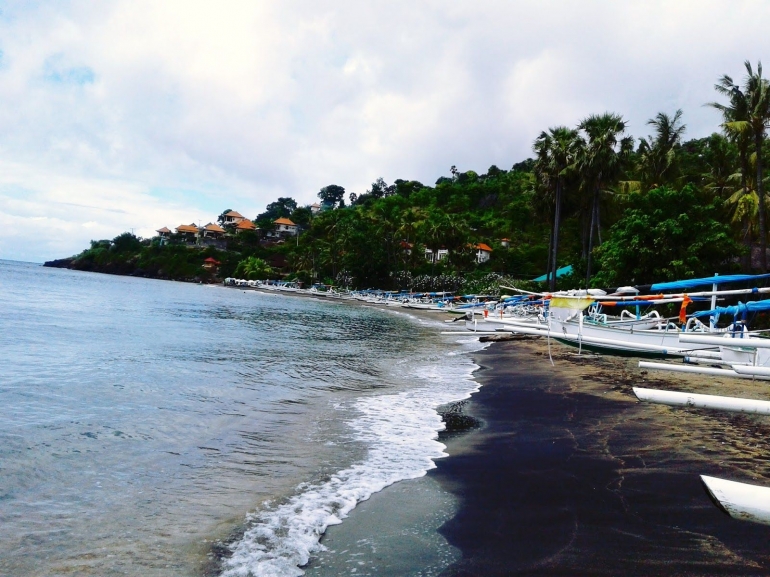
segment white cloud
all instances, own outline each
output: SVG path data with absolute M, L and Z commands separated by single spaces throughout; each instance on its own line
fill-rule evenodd
M 112 237 L 131 227 L 146 235 L 159 226 L 214 219 L 224 207 L 254 215 L 279 195 L 312 203 L 316 190 L 333 182 L 360 193 L 376 178 L 414 178 L 430 184 L 451 165 L 483 172 L 491 163 L 506 168 L 529 155 L 532 141 L 542 129 L 559 124 L 573 125 L 587 114 L 611 110 L 625 115 L 636 137 L 647 134 L 646 120 L 658 112 L 683 108 L 691 137 L 705 136 L 718 128 L 718 115 L 702 105 L 717 98 L 711 86 L 723 72 L 742 78 L 742 61 L 764 58 L 764 24 L 770 15 L 770 5 L 761 1 L 546 2 L 327 2 L 182 1 L 116 0 L 99 3 L 76 0 L 66 3 L 9 3 L 0 17 L 0 160 L 0 258 L 46 259 L 74 253 L 96 237 Z

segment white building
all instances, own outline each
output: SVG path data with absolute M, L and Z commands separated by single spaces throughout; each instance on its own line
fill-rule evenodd
M 275 228 L 273 236 L 285 237 L 292 236 L 296 236 L 298 233 L 298 226 L 294 222 L 287 218 L 277 218 L 274 222 Z
M 483 263 L 489 261 L 491 256 L 492 248 L 482 242 L 473 246 L 476 251 L 476 259 L 478 263 Z
M 427 261 L 432 262 L 439 262 L 448 256 L 449 251 L 445 248 L 439 248 L 435 256 L 432 249 L 425 248 L 425 257 Z

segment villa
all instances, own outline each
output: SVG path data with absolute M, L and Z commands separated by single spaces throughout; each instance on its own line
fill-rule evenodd
M 291 236 L 296 236 L 298 233 L 298 226 L 294 222 L 287 218 L 282 217 L 275 220 L 274 222 L 275 226 L 275 230 L 271 236 L 278 236 L 283 238 Z
M 235 229 L 237 234 L 244 231 L 253 231 L 258 230 L 256 226 L 251 220 L 247 219 L 243 219 L 237 223 Z
M 204 238 L 211 238 L 218 239 L 223 237 L 226 231 L 218 225 L 213 223 L 209 223 L 201 229 L 201 236 Z
M 434 256 L 433 250 L 426 248 L 425 251 L 425 257 L 427 261 L 432 263 L 439 262 L 448 256 L 449 252 L 447 248 L 439 248 Z
M 476 259 L 479 264 L 489 261 L 492 253 L 492 248 L 482 242 L 473 246 L 476 251 Z
M 224 226 L 231 225 L 236 225 L 245 219 L 245 217 L 236 211 L 231 210 L 224 215 L 223 222 Z

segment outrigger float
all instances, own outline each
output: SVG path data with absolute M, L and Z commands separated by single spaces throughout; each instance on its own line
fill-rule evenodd
M 701 480 L 712 501 L 723 511 L 735 519 L 770 525 L 770 488 L 756 485 L 738 482 L 701 475 Z

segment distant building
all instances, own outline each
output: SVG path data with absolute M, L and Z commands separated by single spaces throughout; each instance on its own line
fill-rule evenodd
M 235 229 L 237 234 L 243 231 L 253 231 L 257 229 L 256 225 L 252 221 L 248 219 L 244 219 L 237 223 Z
M 245 217 L 236 211 L 231 210 L 224 215 L 223 221 L 224 225 L 236 225 L 245 219 Z
M 321 206 L 317 203 L 313 203 L 310 207 L 311 213 L 314 215 L 320 212 L 321 210 Z
M 506 238 L 502 238 L 504 239 L 500 239 L 500 242 L 503 247 L 507 249 L 508 248 L 510 247 L 510 239 Z
M 275 227 L 275 235 L 283 237 L 292 236 L 296 236 L 298 233 L 298 226 L 294 222 L 287 218 L 279 218 L 274 221 Z
M 425 248 L 425 257 L 427 261 L 432 263 L 439 262 L 448 256 L 449 252 L 447 248 L 439 248 L 435 255 L 432 249 Z
M 216 273 L 221 263 L 212 257 L 209 257 L 204 260 L 203 268 L 214 273 Z
M 172 231 L 166 227 L 162 227 L 161 229 L 156 230 L 157 233 L 160 240 L 160 245 L 162 246 L 168 243 L 170 237 L 172 233 Z
M 479 264 L 489 261 L 491 256 L 492 248 L 482 242 L 473 246 L 476 251 L 476 259 Z
M 177 234 L 198 234 L 198 228 L 195 224 L 185 225 L 183 224 L 178 226 L 175 230 Z
M 203 227 L 201 232 L 201 236 L 205 238 L 213 238 L 215 239 L 222 238 L 226 232 L 223 228 L 216 224 L 212 223 L 209 223 Z
M 195 224 L 185 225 L 178 225 L 175 230 L 177 234 L 182 236 L 186 243 L 194 243 L 199 233 L 199 229 Z

